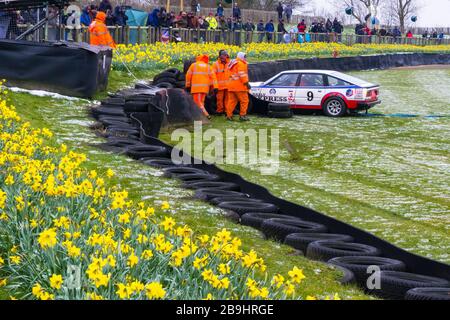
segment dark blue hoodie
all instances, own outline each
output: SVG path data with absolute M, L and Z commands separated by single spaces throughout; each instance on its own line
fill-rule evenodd
M 158 14 L 160 11 L 160 10 L 156 8 L 150 13 L 148 17 L 147 26 L 158 27 L 159 25 L 159 21 Z

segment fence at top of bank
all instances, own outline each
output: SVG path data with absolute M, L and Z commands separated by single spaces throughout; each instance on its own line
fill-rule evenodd
M 273 32 L 243 31 L 245 30 L 232 31 L 174 28 L 159 28 L 140 26 L 109 26 L 108 28 L 116 43 L 129 44 L 152 44 L 161 41 L 176 41 L 176 38 L 180 38 L 182 42 L 205 42 L 222 43 L 240 45 L 247 43 L 261 42 L 278 43 L 284 43 L 283 33 Z M 339 42 L 348 45 L 360 43 L 385 44 L 407 44 L 420 46 L 446 44 L 450 45 L 450 39 L 435 39 L 419 37 L 408 38 L 404 37 L 394 37 L 373 35 L 369 36 L 349 34 L 323 33 L 315 33 L 301 34 L 296 32 L 289 33 L 292 42 L 299 42 L 299 37 L 302 36 L 300 41 L 321 42 Z M 43 28 L 40 37 L 49 40 L 66 40 L 80 42 L 89 42 L 89 33 L 86 27 L 78 29 L 74 29 L 63 26 Z M 165 37 L 161 37 L 163 33 L 167 33 Z

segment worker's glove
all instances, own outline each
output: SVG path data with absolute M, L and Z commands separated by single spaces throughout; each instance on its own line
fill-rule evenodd
M 249 89 L 250 91 L 251 87 L 251 86 L 248 82 L 246 83 L 245 84 L 248 90 Z
M 185 87 L 186 91 L 190 93 L 191 89 L 191 87 L 186 87 L 186 89 Z
M 213 89 L 213 94 L 216 95 L 217 95 L 218 91 L 220 91 L 216 88 Z

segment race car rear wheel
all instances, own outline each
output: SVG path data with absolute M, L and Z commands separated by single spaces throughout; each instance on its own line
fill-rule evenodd
M 325 101 L 322 107 L 323 110 L 325 114 L 326 115 L 330 117 L 339 117 L 344 116 L 347 112 L 347 107 L 345 103 L 341 98 L 337 97 L 331 97 Z

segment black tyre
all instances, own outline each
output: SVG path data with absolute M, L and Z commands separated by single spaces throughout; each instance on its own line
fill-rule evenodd
M 172 79 L 176 79 L 176 74 L 172 72 L 163 72 L 157 75 L 153 78 L 153 83 L 156 83 L 160 79 L 167 78 Z
M 176 166 L 176 164 L 172 162 L 172 160 L 167 158 L 153 157 L 145 157 L 138 160 L 143 161 L 144 164 L 157 168 L 166 168 Z
M 118 98 L 108 98 L 104 100 L 101 101 L 101 104 L 104 105 L 119 105 L 119 106 L 124 104 L 125 103 L 125 99 L 121 97 L 116 97 Z
M 125 152 L 127 155 L 134 159 L 138 159 L 146 157 L 166 157 L 168 154 L 166 147 L 147 145 L 138 145 L 136 146 L 131 146 L 126 148 Z
M 333 267 L 339 270 L 343 273 L 342 277 L 339 280 L 340 284 L 345 285 L 350 284 L 355 282 L 356 280 L 354 273 L 350 270 L 346 268 L 340 266 L 334 265 Z
M 136 83 L 135 85 L 135 89 L 148 89 L 152 87 L 150 84 L 144 83 Z
M 323 103 L 322 107 L 324 114 L 330 117 L 340 117 L 344 116 L 347 112 L 347 107 L 345 103 L 341 98 L 337 97 L 332 97 L 328 99 Z
M 327 261 L 331 259 L 336 257 L 349 256 L 376 256 L 380 255 L 380 251 L 376 248 L 371 246 L 357 243 L 344 242 L 340 241 L 325 240 L 323 241 L 318 241 L 312 242 L 307 246 L 306 256 L 314 260 Z
M 327 228 L 323 225 L 316 223 L 312 222 L 304 221 L 300 219 L 280 219 L 277 218 L 265 220 L 261 225 L 261 230 L 267 238 L 272 238 L 283 243 L 287 235 L 294 233 L 322 233 L 327 232 Z
M 291 111 L 276 111 L 278 112 L 272 111 L 268 111 L 268 116 L 272 118 L 291 118 L 293 115 Z
M 232 211 L 240 215 L 241 216 L 246 213 L 250 212 L 273 213 L 278 212 L 279 208 L 273 204 L 261 202 L 250 202 L 243 200 L 245 201 L 223 202 L 218 204 L 218 207 L 224 209 Z
M 277 112 L 290 112 L 291 110 L 291 106 L 288 104 L 282 104 L 274 103 L 270 103 L 268 106 L 268 111 Z
M 350 270 L 354 273 L 356 281 L 361 287 L 366 288 L 367 286 L 367 280 L 371 273 L 368 273 L 368 266 L 376 266 L 383 271 L 387 270 L 392 271 L 404 271 L 406 267 L 402 261 L 397 260 L 383 257 L 369 256 L 345 256 L 343 257 L 338 257 L 330 259 L 328 263 L 346 268 Z
M 124 108 L 124 112 L 130 113 L 137 112 L 147 112 L 148 110 L 149 102 L 137 101 L 127 101 L 125 104 Z
M 99 120 L 103 125 L 103 126 L 107 127 L 112 126 L 118 126 L 122 127 L 126 126 L 130 124 L 129 122 L 125 122 L 116 120 L 110 120 L 107 119 L 103 120 Z
M 170 68 L 165 70 L 164 69 L 164 73 L 168 74 L 171 73 L 175 75 L 176 76 L 182 72 L 176 68 Z
M 443 300 L 449 301 L 450 299 L 450 287 L 445 287 L 447 288 L 416 288 L 408 290 L 405 296 L 405 300 L 438 300 L 445 301 Z
M 106 131 L 106 135 L 109 137 L 123 137 L 134 136 L 138 137 L 140 134 L 140 130 L 139 130 L 135 128 L 130 125 L 131 126 L 111 126 L 107 127 Z
M 275 213 L 265 213 L 253 212 L 249 212 L 241 216 L 241 220 L 240 220 L 242 225 L 250 226 L 256 229 L 260 229 L 263 222 L 268 219 L 278 218 L 281 219 L 298 219 L 298 218 L 291 216 L 284 215 Z
M 392 271 L 380 271 L 380 289 L 371 289 L 368 293 L 376 295 L 382 298 L 388 299 L 403 300 L 406 294 L 410 289 L 417 288 L 447 287 L 450 285 L 449 281 L 440 278 L 404 272 Z
M 184 74 L 180 72 L 177 76 L 177 78 L 176 76 L 177 81 L 181 81 L 185 82 L 186 79 L 185 74 Z
M 159 83 L 155 86 L 159 88 L 164 88 L 169 89 L 174 88 L 174 85 L 171 83 L 166 82 L 163 82 Z
M 216 181 L 218 182 L 205 182 L 185 183 L 184 182 L 183 187 L 189 189 L 199 189 L 204 188 L 219 189 L 235 191 L 239 191 L 240 189 L 239 185 L 229 182 L 222 182 Z
M 209 201 L 214 198 L 221 197 L 229 196 L 242 198 L 246 198 L 250 197 L 247 194 L 240 192 L 233 191 L 220 189 L 216 189 L 206 188 L 204 189 L 200 188 L 202 189 L 197 189 L 194 195 L 195 198 L 206 201 Z
M 177 80 L 176 79 L 175 77 L 162 77 L 158 78 L 159 79 L 153 81 L 153 84 L 157 85 L 161 83 L 168 83 L 175 84 Z
M 185 81 L 179 81 L 175 82 L 175 87 L 180 88 L 185 88 Z
M 351 242 L 354 240 L 351 236 L 343 234 L 319 233 L 293 233 L 286 236 L 285 240 L 285 244 L 290 246 L 305 253 L 309 244 L 312 242 L 323 240 L 330 240 L 347 242 Z
M 214 181 L 219 181 L 220 177 L 216 175 L 207 173 L 208 174 L 189 173 L 191 174 L 181 174 L 176 176 L 176 178 L 181 180 L 185 182 L 195 182 Z
M 106 144 L 110 146 L 123 148 L 124 147 L 139 145 L 142 145 L 142 143 L 138 140 L 129 139 L 125 138 L 110 138 Z
M 114 116 L 102 115 L 98 117 L 98 119 L 100 122 L 107 121 L 118 121 L 122 122 L 131 123 L 131 119 L 125 116 L 126 117 L 118 116 Z
M 231 196 L 225 196 L 223 197 L 218 197 L 210 199 L 209 202 L 214 205 L 218 205 L 219 203 L 226 202 L 242 201 L 257 202 L 263 202 L 263 200 L 252 198 L 245 197 L 239 196 L 241 197 Z
M 91 109 L 93 114 L 98 117 L 101 115 L 115 116 L 122 117 L 126 117 L 126 115 L 122 107 L 117 107 L 113 108 L 109 107 L 105 107 L 101 106 L 103 107 L 96 107 Z
M 175 177 L 179 175 L 186 174 L 195 174 L 193 173 L 200 174 L 208 174 L 208 172 L 200 169 L 196 168 L 181 166 L 172 166 L 174 167 L 169 167 L 164 169 L 164 176 L 169 177 Z

